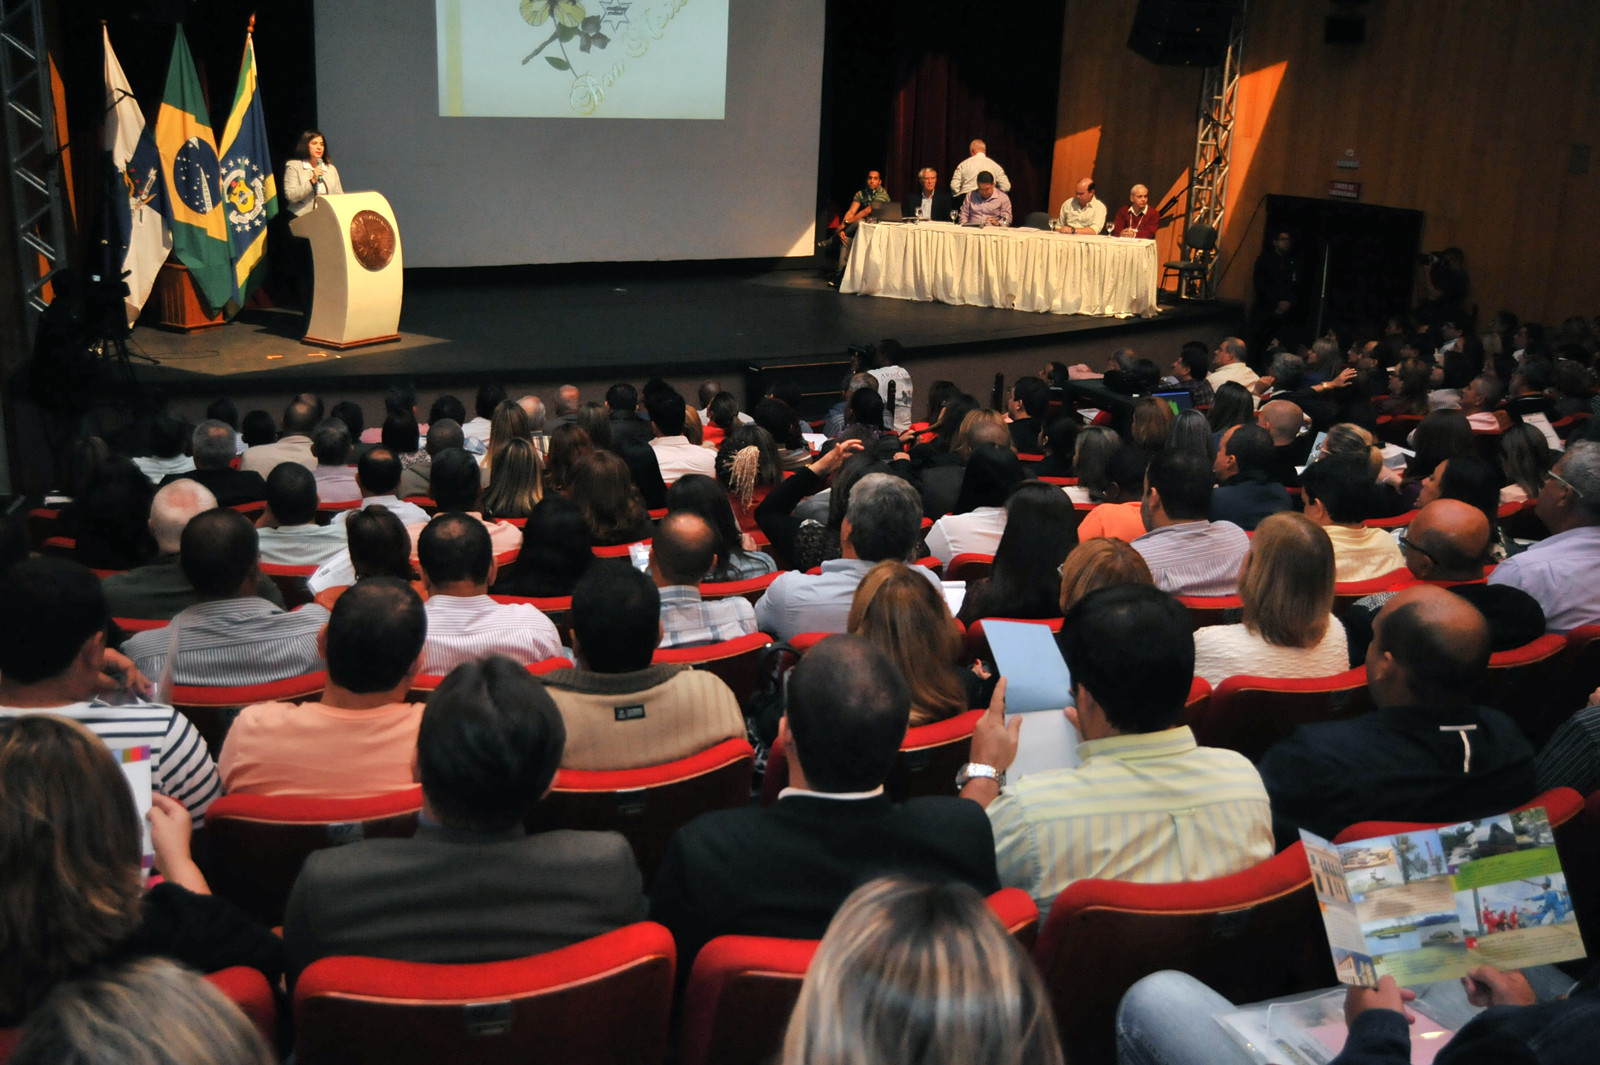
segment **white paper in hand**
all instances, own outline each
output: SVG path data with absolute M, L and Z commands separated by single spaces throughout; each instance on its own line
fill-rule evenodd
M 1006 702 L 1008 723 L 1015 715 L 1023 720 L 1017 756 L 1007 772 L 1010 782 L 1042 770 L 1075 767 L 1079 761 L 1076 752 L 1078 735 L 1062 711 L 1066 706 L 1074 705 L 1069 672 L 1049 628 L 1043 624 L 986 620 L 983 627 L 1000 676 L 1007 678 Z

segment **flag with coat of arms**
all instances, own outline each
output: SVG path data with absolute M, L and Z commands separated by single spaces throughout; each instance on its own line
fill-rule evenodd
M 128 323 L 133 324 L 147 300 L 160 269 L 172 247 L 169 210 L 160 157 L 131 88 L 110 43 L 108 31 L 103 27 L 106 115 L 102 144 L 106 162 L 107 196 L 113 223 L 112 247 L 123 252 L 117 264 L 125 274 L 129 292 L 125 300 Z
M 174 252 L 190 273 L 197 291 L 214 313 L 222 310 L 232 296 L 234 288 L 219 161 L 205 101 L 182 26 L 176 32 L 163 99 L 156 123 L 156 142 L 165 174 L 167 195 L 172 211 L 172 239 Z
M 269 155 L 253 46 L 254 15 L 247 33 L 236 92 L 221 140 L 221 180 L 232 261 L 233 309 L 241 308 L 266 271 L 267 224 L 279 211 L 276 182 Z

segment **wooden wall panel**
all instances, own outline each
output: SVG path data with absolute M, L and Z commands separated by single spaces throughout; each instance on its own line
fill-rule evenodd
M 1467 254 L 1475 299 L 1484 315 L 1506 307 L 1527 318 L 1557 323 L 1568 314 L 1600 312 L 1600 5 L 1583 0 L 1374 0 L 1365 6 L 1368 39 L 1358 46 L 1327 45 L 1322 40 L 1323 18 L 1334 6 L 1322 0 L 1284 0 L 1250 4 L 1228 213 L 1221 246 L 1221 295 L 1246 300 L 1251 266 L 1263 243 L 1263 220 L 1258 208 L 1268 193 L 1324 197 L 1330 180 L 1360 181 L 1363 202 L 1425 211 L 1424 251 L 1458 244 Z M 1198 73 L 1155 66 L 1124 47 L 1134 5 L 1118 0 L 1068 0 L 1052 200 L 1057 207 L 1079 177 L 1092 168 L 1109 205 L 1136 179 L 1158 191 L 1186 169 L 1192 156 Z M 1589 174 L 1566 173 L 1573 144 L 1596 148 Z M 1334 166 L 1351 149 L 1360 169 Z M 1082 130 L 1100 127 L 1090 155 Z

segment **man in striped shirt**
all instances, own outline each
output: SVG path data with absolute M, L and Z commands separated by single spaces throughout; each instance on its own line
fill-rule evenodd
M 310 604 L 287 614 L 257 594 L 261 582 L 256 529 L 244 515 L 224 507 L 199 514 L 182 531 L 179 559 L 184 573 L 198 594 L 199 602 L 176 615 L 167 628 L 144 631 L 126 641 L 125 651 L 140 670 L 166 690 L 171 684 L 218 687 L 262 684 L 320 671 L 324 664 L 317 646 L 317 634 L 329 617 L 326 609 Z
M 426 590 L 427 638 L 423 651 L 421 673 L 441 676 L 463 662 L 476 661 L 498 653 L 525 665 L 561 654 L 560 638 L 551 620 L 532 604 L 502 604 L 491 599 L 486 590 L 497 574 L 489 531 L 478 517 L 463 512 L 437 515 L 419 534 L 418 551 Z
M 211 802 L 221 793 L 216 768 L 200 736 L 191 723 L 171 707 L 139 701 L 118 705 L 96 699 L 105 651 L 105 630 L 109 617 L 104 593 L 95 574 L 74 561 L 37 557 L 18 563 L 0 585 L 0 599 L 10 607 L 0 613 L 0 717 L 48 714 L 76 720 L 115 748 L 150 746 L 153 789 L 185 804 L 198 826 Z
M 1076 704 L 1064 711 L 1080 735 L 1078 768 L 1038 771 L 1007 787 L 998 778 L 1015 758 L 1020 719 L 1005 727 L 1003 698 L 997 698 L 975 732 L 970 763 L 961 773 L 962 795 L 985 806 L 992 824 L 1001 882 L 1028 891 L 1044 914 L 1058 893 L 1078 879 L 1093 878 L 1162 883 L 1210 879 L 1239 872 L 1274 855 L 1270 804 L 1260 776 L 1246 758 L 1234 752 L 1197 746 L 1189 726 L 1179 724 L 1193 675 L 1194 652 L 1191 625 L 1185 609 L 1171 597 L 1146 585 L 1119 585 L 1095 591 L 1075 606 L 1062 628 L 1063 653 L 1070 671 Z
M 700 579 L 710 570 L 715 555 L 715 534 L 705 519 L 693 512 L 681 511 L 668 514 L 659 524 L 653 540 L 649 572 L 660 593 L 660 648 L 691 647 L 731 640 L 757 631 L 754 606 L 740 595 L 703 601 L 699 588 Z
M 1147 533 L 1131 542 L 1149 566 L 1157 588 L 1174 595 L 1219 596 L 1236 594 L 1240 566 L 1250 544 L 1245 532 L 1231 521 L 1208 521 L 1213 488 L 1213 469 L 1202 456 L 1169 449 L 1156 456 L 1148 467 L 1140 510 Z

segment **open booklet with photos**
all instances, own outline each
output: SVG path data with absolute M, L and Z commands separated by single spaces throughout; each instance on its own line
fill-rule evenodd
M 1461 977 L 1481 963 L 1506 971 L 1586 956 L 1545 809 L 1538 807 L 1445 826 L 1335 845 L 1301 830 L 1339 981 L 1343 984 L 1373 986 L 1387 974 L 1403 987 Z

